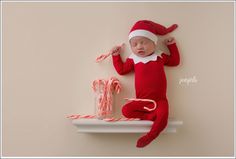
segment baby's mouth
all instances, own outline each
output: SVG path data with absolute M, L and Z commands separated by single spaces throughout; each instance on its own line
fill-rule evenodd
M 144 50 L 140 50 L 139 49 L 138 54 L 144 54 L 146 52 Z

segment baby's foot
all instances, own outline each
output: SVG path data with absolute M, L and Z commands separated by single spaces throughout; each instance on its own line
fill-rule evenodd
M 148 135 L 145 135 L 141 137 L 137 142 L 136 147 L 140 148 L 144 147 L 153 141 L 155 138 L 152 137 Z

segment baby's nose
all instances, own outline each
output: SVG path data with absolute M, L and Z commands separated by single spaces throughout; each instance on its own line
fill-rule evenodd
M 140 49 L 144 48 L 143 47 L 143 45 L 141 44 L 137 44 L 137 48 Z

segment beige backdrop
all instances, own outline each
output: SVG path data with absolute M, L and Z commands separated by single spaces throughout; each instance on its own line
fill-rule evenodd
M 233 88 L 234 45 L 233 40 L 233 3 L 3 3 L 3 156 L 10 156 L 233 156 L 233 123 L 234 119 Z M 128 33 L 132 25 L 139 19 L 149 19 L 168 26 L 174 23 L 179 23 L 179 28 L 170 35 L 177 39 L 181 57 L 181 63 L 178 67 L 166 68 L 166 72 L 168 80 L 168 95 L 170 106 L 170 117 L 185 122 L 176 134 L 163 134 L 145 149 L 137 149 L 135 146 L 140 134 L 77 134 L 76 129 L 66 117 L 70 114 L 94 114 L 94 98 L 90 83 L 97 78 L 107 78 L 111 76 L 116 76 L 121 80 L 123 87 L 121 94 L 116 97 L 116 115 L 120 116 L 120 107 L 124 102 L 123 97 L 134 97 L 133 74 L 121 77 L 115 71 L 110 57 L 100 65 L 94 62 L 96 57 L 102 53 L 106 53 L 112 46 L 123 42 L 127 43 Z M 122 58 L 128 57 L 130 50 L 126 46 L 127 51 Z M 166 50 L 160 41 L 160 48 Z M 190 80 L 188 84 L 183 80 Z M 191 81 L 191 77 L 196 79 Z

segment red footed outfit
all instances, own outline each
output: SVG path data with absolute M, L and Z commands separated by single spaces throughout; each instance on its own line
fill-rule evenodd
M 136 98 L 143 99 L 150 99 L 155 101 L 157 105 L 156 109 L 152 111 L 145 110 L 144 107 L 153 108 L 153 103 L 145 101 L 133 101 L 128 103 L 123 106 L 122 111 L 123 115 L 128 118 L 139 118 L 142 120 L 149 120 L 154 121 L 150 131 L 139 139 L 137 143 L 137 147 L 143 147 L 147 145 L 152 141 L 164 130 L 167 125 L 168 119 L 168 101 L 166 95 L 167 82 L 165 73 L 164 69 L 164 65 L 169 66 L 176 66 L 180 63 L 179 53 L 178 49 L 175 43 L 168 45 L 170 56 L 161 51 L 157 51 L 151 55 L 144 57 L 139 57 L 134 54 L 131 54 L 124 63 L 119 55 L 113 56 L 113 64 L 116 70 L 120 75 L 124 75 L 132 71 L 135 71 L 135 84 Z

